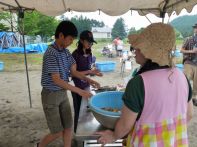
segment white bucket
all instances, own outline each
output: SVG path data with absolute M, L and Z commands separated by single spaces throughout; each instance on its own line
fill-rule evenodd
M 132 68 L 131 61 L 125 61 L 125 69 L 127 70 L 131 70 Z

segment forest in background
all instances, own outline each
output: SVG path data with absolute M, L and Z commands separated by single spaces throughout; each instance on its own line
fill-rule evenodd
M 51 37 L 54 35 L 55 29 L 58 23 L 62 20 L 69 20 L 73 22 L 77 27 L 79 33 L 84 30 L 90 30 L 91 32 L 92 27 L 103 27 L 105 26 L 104 22 L 95 20 L 96 19 L 90 19 L 81 15 L 82 16 L 76 16 L 69 19 L 62 15 L 59 18 L 42 15 L 41 13 L 35 11 L 31 13 L 25 13 L 24 24 L 24 30 L 25 35 L 32 36 L 40 35 L 44 42 L 50 41 Z M 197 23 L 197 15 L 186 15 L 178 17 L 170 22 L 171 25 L 175 28 L 176 34 L 177 39 L 181 39 L 182 40 L 187 37 L 192 35 L 193 34 L 193 30 L 192 26 L 196 23 Z M 128 34 L 140 33 L 144 28 L 139 28 L 141 29 L 137 30 L 134 28 L 127 28 L 123 19 L 121 17 L 117 19 L 112 28 L 112 39 L 116 37 L 116 36 L 120 36 L 123 40 L 124 39 L 126 38 Z M 16 21 L 15 24 L 17 24 L 17 21 L 16 17 L 14 20 L 13 16 L 6 12 L 2 13 L 0 13 L 0 31 L 8 31 L 13 30 L 11 27 L 15 27 L 14 30 L 15 30 L 17 31 L 17 25 L 16 26 L 8 25 L 7 26 L 1 22 L 6 21 L 11 24 L 11 21 Z

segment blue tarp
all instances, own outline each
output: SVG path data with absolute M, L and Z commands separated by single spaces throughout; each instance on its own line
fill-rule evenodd
M 5 32 L 0 32 L 0 38 L 2 38 L 5 34 Z
M 20 34 L 12 32 L 0 32 L 0 53 L 24 53 L 23 43 L 22 42 L 22 38 Z M 26 47 L 26 53 L 44 53 L 46 50 L 48 46 L 46 43 L 41 43 L 37 44 L 27 44 Z
M 176 57 L 182 57 L 184 55 L 180 52 L 181 51 L 177 49 L 173 51 L 172 50 L 172 55 Z
M 46 50 L 48 46 L 46 43 L 42 43 L 38 44 L 30 44 L 26 45 L 26 53 L 44 53 Z M 0 53 L 24 53 L 24 48 L 22 47 L 10 47 L 6 49 L 0 49 Z
M 18 46 L 21 47 L 22 45 L 22 37 L 19 33 L 9 32 L 0 32 L 0 50 L 2 49 L 6 49 L 10 47 L 14 47 Z

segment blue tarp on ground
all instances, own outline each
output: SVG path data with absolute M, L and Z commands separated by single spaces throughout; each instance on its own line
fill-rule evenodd
M 22 41 L 22 37 L 19 33 L 9 32 L 0 32 L 0 53 L 24 53 L 24 50 Z M 27 44 L 26 47 L 26 53 L 44 53 L 46 50 L 48 46 L 46 43 L 41 43 L 37 44 Z
M 26 45 L 26 53 L 44 53 L 46 50 L 48 46 L 46 43 L 42 43 L 38 44 L 30 44 Z M 0 53 L 24 53 L 24 48 L 22 47 L 10 47 L 6 49 L 0 49 Z
M 172 50 L 172 55 L 176 57 L 182 57 L 184 55 L 180 52 L 181 51 L 177 49 L 173 51 Z
M 15 46 L 21 47 L 23 43 L 22 41 L 22 37 L 19 33 L 9 32 L 0 32 L 0 50 L 2 49 L 6 49 L 10 47 L 17 47 Z

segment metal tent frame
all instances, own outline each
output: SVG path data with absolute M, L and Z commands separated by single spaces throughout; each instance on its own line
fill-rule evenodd
M 30 85 L 29 75 L 28 68 L 27 56 L 26 51 L 25 41 L 24 32 L 24 12 L 27 11 L 32 11 L 35 9 L 32 9 L 20 6 L 20 5 L 17 0 L 15 0 L 16 3 L 18 7 L 13 6 L 2 2 L 0 2 L 0 4 L 7 6 L 9 9 L 7 10 L 11 12 L 15 11 L 13 12 L 18 12 L 18 20 L 19 32 L 22 36 L 23 43 L 24 53 L 24 59 L 25 63 L 26 75 L 28 88 L 29 100 L 30 108 L 32 108 L 31 90 Z

